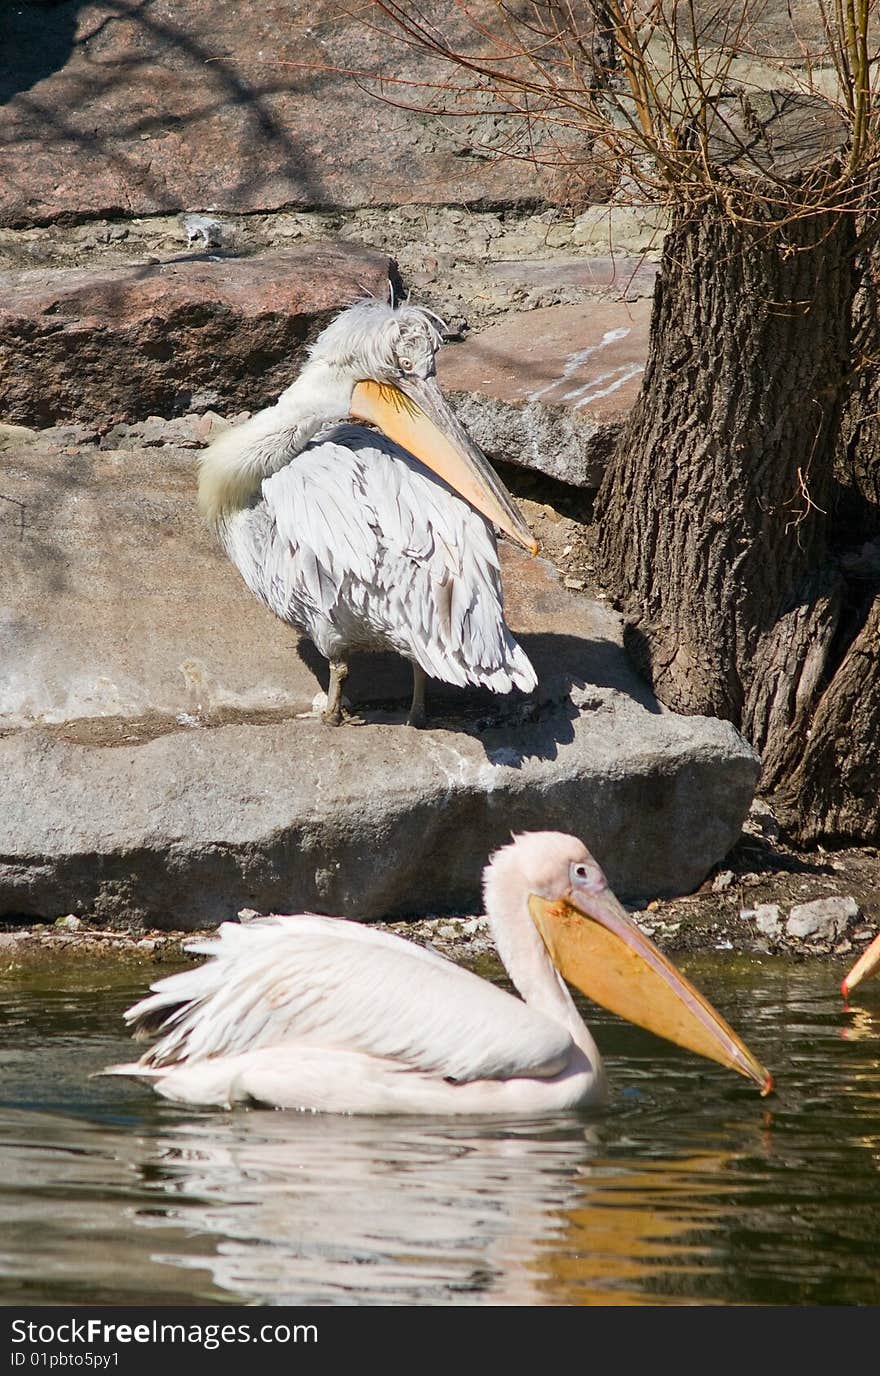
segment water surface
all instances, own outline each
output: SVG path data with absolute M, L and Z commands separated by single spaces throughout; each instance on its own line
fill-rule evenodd
M 607 1109 L 540 1120 L 357 1119 L 259 1110 L 185 1110 L 161 1101 L 143 1086 L 117 1079 L 90 1079 L 90 1072 L 132 1053 L 119 1017 L 147 984 L 144 968 L 62 967 L 3 980 L 3 1048 L 0 1058 L 0 1204 L 5 1223 L 0 1251 L 0 1302 L 7 1304 L 401 1304 L 405 1305 L 880 1304 L 880 980 L 846 1011 L 837 990 L 843 966 L 720 956 L 682 964 L 775 1075 L 779 1091 L 766 1101 L 744 1080 L 585 1005 L 609 1070 L 613 1098 Z

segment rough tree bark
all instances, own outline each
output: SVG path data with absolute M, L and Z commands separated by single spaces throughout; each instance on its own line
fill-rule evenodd
M 677 222 L 665 242 L 652 319 L 651 348 L 643 389 L 602 486 L 598 506 L 602 566 L 623 607 L 628 648 L 663 702 L 679 711 L 723 716 L 739 726 L 765 758 L 765 781 L 772 781 L 792 757 L 793 735 L 804 727 L 833 642 L 840 611 L 840 581 L 829 561 L 827 518 L 844 377 L 848 368 L 853 230 L 849 216 L 825 214 L 777 226 L 746 227 L 711 208 Z
M 880 631 L 880 595 L 871 602 L 868 616 L 818 705 L 802 759 L 775 797 L 781 819 L 803 842 L 880 839 Z
M 847 613 L 838 638 L 837 656 L 843 659 L 828 680 L 811 719 L 804 754 L 775 797 L 780 817 L 801 842 L 880 840 L 880 252 L 875 246 L 865 254 L 854 312 L 854 380 L 844 410 L 836 464 L 837 490 L 832 534 L 846 580 Z
M 873 539 L 880 535 L 880 250 L 874 247 L 863 255 L 860 286 L 855 300 L 853 334 L 853 363 L 856 373 L 843 415 L 836 471 L 839 486 L 834 511 L 841 544 L 850 544 Z

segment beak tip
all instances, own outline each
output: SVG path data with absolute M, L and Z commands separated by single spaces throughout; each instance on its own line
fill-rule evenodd
M 765 1098 L 774 1092 L 775 1088 L 773 1077 L 770 1073 L 767 1073 L 760 1091 L 760 1097 Z
M 844 1000 L 848 1000 L 850 992 L 847 976 L 842 981 L 840 986 L 842 995 Z

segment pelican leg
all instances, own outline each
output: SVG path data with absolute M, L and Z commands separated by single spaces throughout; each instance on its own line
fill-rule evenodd
M 349 672 L 347 662 L 340 660 L 329 660 L 330 673 L 327 706 L 322 715 L 322 719 L 326 724 L 337 726 L 341 724 L 342 718 L 342 698 L 343 686 Z
M 413 663 L 413 692 L 411 706 L 407 724 L 415 728 L 422 728 L 426 726 L 427 720 L 425 702 L 426 673 L 418 664 Z

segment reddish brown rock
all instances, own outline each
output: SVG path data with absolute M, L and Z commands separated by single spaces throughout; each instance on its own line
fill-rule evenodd
M 436 72 L 422 55 L 400 48 L 343 12 L 335 0 L 233 6 L 226 0 L 175 0 L 175 4 L 146 4 L 141 0 L 88 0 L 80 4 L 0 6 L 0 103 L 5 107 L 0 139 L 0 225 L 48 223 L 62 216 L 137 215 L 184 210 L 243 212 L 291 207 L 388 205 L 406 202 L 519 203 L 540 197 L 540 173 L 473 148 L 499 141 L 498 119 L 465 117 L 445 128 L 401 107 L 432 95 L 424 89 L 385 85 L 396 105 L 374 98 L 340 68 L 430 79 Z
M 640 388 L 648 348 L 651 302 L 644 298 L 633 302 L 590 302 L 582 305 L 550 307 L 510 316 L 462 344 L 444 349 L 437 368 L 442 386 L 454 395 L 457 411 L 478 443 L 494 458 L 536 469 L 559 480 L 585 487 L 598 486 L 609 453 Z
M 137 265 L 93 271 L 81 269 L 0 274 L 0 416 L 9 421 L 40 426 L 71 419 L 104 424 L 203 409 L 254 409 L 272 402 L 293 379 L 304 358 L 304 347 L 336 311 L 366 293 L 386 295 L 390 259 L 354 245 L 319 245 L 236 259 L 184 259 L 156 265 Z
M 549 153 L 537 166 L 495 154 L 524 151 L 522 122 L 507 125 L 496 115 L 462 115 L 442 126 L 406 106 L 430 103 L 450 71 L 388 38 L 382 18 L 334 0 L 288 0 L 238 6 L 225 0 L 174 0 L 174 4 L 131 0 L 69 0 L 65 2 L 0 4 L 0 162 L 0 225 L 47 223 L 61 216 L 138 215 L 192 208 L 244 212 L 289 207 L 392 205 L 405 202 L 513 205 L 564 196 L 567 182 L 578 199 L 596 178 L 585 164 L 582 135 L 573 159 Z M 821 52 L 821 14 L 814 0 L 763 0 L 750 8 L 749 53 L 802 62 L 807 51 Z M 431 6 L 431 19 L 454 46 L 488 47 L 477 27 L 482 20 L 503 40 L 505 20 L 492 0 L 474 0 L 467 7 L 450 2 Z M 725 11 L 707 3 L 696 9 L 702 44 L 719 34 L 729 43 Z M 385 75 L 384 102 L 367 93 L 353 74 L 367 71 Z M 565 135 L 557 122 L 545 132 L 554 145 Z M 528 131 L 532 141 L 542 138 L 539 120 Z M 576 180 L 565 169 L 576 158 Z

